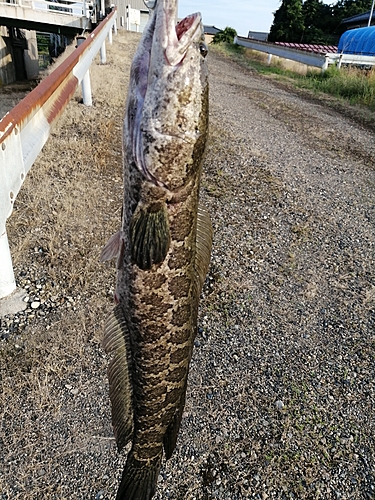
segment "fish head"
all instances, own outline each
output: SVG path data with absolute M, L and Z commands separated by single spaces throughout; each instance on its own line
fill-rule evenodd
M 156 0 L 144 38 L 146 42 L 137 57 L 137 63 L 142 69 L 143 80 L 138 92 L 132 94 L 138 96 L 135 102 L 137 110 L 131 110 L 133 119 L 129 126 L 133 127 L 128 134 L 132 141 L 131 148 L 134 162 L 148 180 L 171 191 L 177 191 L 189 184 L 200 168 L 205 147 L 208 130 L 208 73 L 206 60 L 207 48 L 204 39 L 204 32 L 200 13 L 189 15 L 177 24 L 177 2 L 173 0 Z M 147 61 L 147 72 L 145 68 Z

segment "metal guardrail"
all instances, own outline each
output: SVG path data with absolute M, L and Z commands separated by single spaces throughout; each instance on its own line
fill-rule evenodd
M 329 65 L 337 64 L 339 68 L 342 64 L 350 64 L 366 66 L 375 66 L 375 57 L 371 56 L 333 53 L 321 54 L 312 53 L 282 46 L 271 43 L 258 41 L 237 36 L 234 40 L 234 43 L 251 49 L 269 54 L 269 58 L 268 63 L 270 64 L 272 55 L 291 60 L 311 66 L 320 68 L 323 72 L 327 69 Z
M 14 292 L 16 287 L 6 231 L 6 220 L 11 215 L 16 197 L 24 181 L 26 176 L 47 140 L 50 134 L 51 128 L 63 111 L 72 97 L 79 83 L 82 83 L 83 100 L 86 105 L 91 105 L 91 90 L 89 78 L 89 68 L 100 49 L 101 63 L 105 63 L 105 41 L 107 36 L 112 42 L 112 30 L 116 31 L 116 21 L 117 11 L 113 10 L 86 39 L 80 38 L 78 45 L 74 52 L 0 121 L 0 300 Z

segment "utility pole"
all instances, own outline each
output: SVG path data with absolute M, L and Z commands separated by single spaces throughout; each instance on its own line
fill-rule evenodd
M 372 5 L 369 18 L 368 23 L 368 28 L 371 24 L 374 8 L 375 0 L 373 0 L 372 3 Z

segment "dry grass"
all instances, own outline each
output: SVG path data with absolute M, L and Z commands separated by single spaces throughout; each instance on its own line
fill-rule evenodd
M 41 282 L 43 294 L 41 301 L 50 300 L 56 306 L 43 312 L 35 311 L 35 317 L 28 320 L 28 325 L 0 345 L 0 417 L 1 421 L 0 444 L 0 498 L 64 498 L 69 479 L 54 478 L 56 463 L 70 455 L 74 456 L 98 445 L 94 430 L 88 425 L 91 413 L 105 413 L 103 420 L 105 431 L 96 429 L 113 447 L 108 404 L 98 411 L 96 392 L 99 387 L 106 403 L 106 363 L 99 346 L 105 317 L 111 309 L 114 278 L 113 266 L 99 264 L 100 251 L 107 238 L 119 228 L 122 200 L 122 124 L 129 66 L 139 35 L 118 36 L 113 46 L 108 48 L 108 64 L 100 67 L 98 59 L 90 72 L 94 105 L 88 109 L 81 104 L 80 88 L 53 131 L 52 135 L 28 175 L 16 201 L 15 208 L 7 227 L 16 278 L 22 285 L 29 283 L 30 289 Z M 74 407 L 80 408 L 78 401 L 84 395 L 90 410 L 84 418 L 74 414 Z M 123 71 L 119 72 L 114 60 L 123 62 Z M 18 473 L 11 481 L 10 475 L 16 466 Z M 75 496 L 68 493 L 68 498 L 83 498 L 77 491 Z M 73 442 L 85 435 L 88 439 L 78 443 Z M 51 458 L 54 447 L 60 456 Z

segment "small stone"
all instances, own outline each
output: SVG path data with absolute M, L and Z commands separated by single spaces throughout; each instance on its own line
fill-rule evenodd
M 103 500 L 104 498 L 104 494 L 106 493 L 102 490 L 101 490 L 96 494 L 95 499 L 96 500 Z
M 279 400 L 277 401 L 276 402 L 276 406 L 278 410 L 282 410 L 284 408 L 284 404 L 283 401 Z
M 41 303 L 38 301 L 33 301 L 31 304 L 31 308 L 34 309 L 36 309 L 40 307 Z

